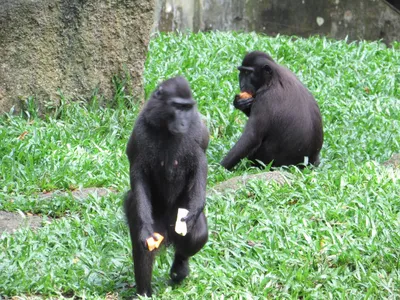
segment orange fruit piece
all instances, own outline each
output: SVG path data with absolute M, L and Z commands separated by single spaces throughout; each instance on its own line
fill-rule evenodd
M 254 97 L 249 93 L 245 92 L 241 92 L 239 95 L 240 99 L 246 99 Z
M 146 240 L 149 251 L 153 251 L 154 249 L 159 248 L 160 245 L 164 238 L 163 236 L 158 233 L 155 232 L 154 235 L 155 236 L 159 239 L 157 240 L 156 240 L 152 237 L 151 237 Z

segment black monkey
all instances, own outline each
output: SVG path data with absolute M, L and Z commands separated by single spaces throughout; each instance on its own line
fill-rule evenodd
M 231 169 L 242 159 L 246 157 L 254 162 L 258 160 L 266 164 L 272 163 L 274 167 L 285 165 L 295 165 L 300 163 L 307 162 L 317 166 L 319 162 L 319 155 L 323 142 L 323 131 L 320 110 L 313 96 L 308 90 L 290 70 L 278 64 L 268 55 L 259 51 L 254 51 L 246 55 L 238 68 L 240 72 L 239 77 L 241 95 L 250 94 L 248 99 L 241 99 L 240 95 L 236 95 L 233 103 L 235 107 L 243 112 L 249 117 L 244 130 L 240 138 L 221 163 L 227 170 Z
M 155 253 L 148 250 L 146 240 L 152 236 L 156 241 L 155 231 L 165 237 L 163 243 L 168 244 L 172 243 L 175 248 L 175 256 L 170 272 L 171 279 L 175 282 L 179 282 L 189 275 L 189 258 L 199 251 L 205 244 L 208 238 L 207 222 L 203 210 L 205 203 L 207 168 L 207 161 L 205 153 L 209 140 L 208 130 L 201 120 L 188 83 L 183 77 L 175 77 L 161 83 L 153 93 L 142 111 L 139 115 L 128 143 L 126 151 L 130 165 L 130 178 L 131 190 L 126 194 L 124 207 L 127 218 L 131 236 L 135 278 L 138 294 L 151 296 L 151 285 L 152 270 Z M 183 236 L 176 233 L 174 229 L 178 208 L 184 208 L 190 211 L 183 220 L 187 226 L 187 234 Z

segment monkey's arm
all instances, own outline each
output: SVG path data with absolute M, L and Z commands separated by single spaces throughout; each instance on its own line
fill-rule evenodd
M 188 232 L 190 232 L 197 220 L 200 214 L 203 210 L 205 205 L 206 195 L 207 169 L 207 161 L 205 155 L 201 155 L 199 161 L 199 165 L 192 176 L 190 185 L 188 191 L 187 197 L 188 197 L 187 207 L 186 207 L 189 211 L 188 215 L 180 220 L 187 223 Z
M 133 225 L 133 227 L 137 232 L 137 237 L 144 248 L 147 249 L 147 239 L 152 237 L 156 240 L 158 240 L 157 236 L 154 235 L 153 225 L 154 221 L 152 215 L 152 206 L 150 196 L 150 189 L 146 179 L 140 170 L 134 169 L 136 170 L 131 170 L 131 188 L 129 201 L 125 204 L 125 208 L 127 213 L 128 218 L 128 222 Z
M 205 152 L 208 146 L 209 142 L 209 132 L 206 126 L 202 123 L 201 129 L 202 131 L 201 138 L 202 136 L 200 146 L 204 152 Z
M 241 136 L 239 139 L 223 160 L 221 161 L 221 165 L 230 171 L 239 161 L 255 151 L 259 148 L 261 144 L 266 131 L 269 128 L 261 126 L 263 125 L 261 124 L 266 122 L 258 122 L 259 118 L 262 118 L 262 116 L 258 114 L 259 115 L 252 115 L 249 119 Z

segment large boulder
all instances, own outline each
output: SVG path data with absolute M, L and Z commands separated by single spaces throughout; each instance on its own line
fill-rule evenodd
M 127 87 L 138 99 L 143 96 L 142 75 L 150 32 L 153 22 L 154 0 L 43 0 L 0 0 L 0 112 L 6 112 L 21 99 L 25 99 L 30 96 L 35 96 L 41 107 L 50 100 L 53 105 L 57 102 L 59 90 L 67 97 L 90 97 L 95 89 L 107 98 L 112 98 L 114 89 L 112 79 L 114 75 L 127 79 Z

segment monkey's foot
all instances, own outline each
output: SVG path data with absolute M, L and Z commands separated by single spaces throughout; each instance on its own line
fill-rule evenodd
M 189 259 L 187 258 L 183 258 L 175 256 L 175 258 L 173 264 L 171 268 L 170 273 L 171 280 L 175 283 L 179 283 L 183 280 L 188 276 L 190 271 L 189 268 Z

